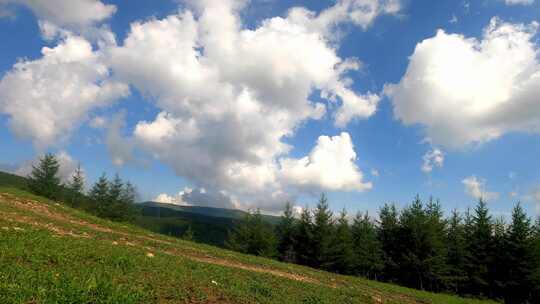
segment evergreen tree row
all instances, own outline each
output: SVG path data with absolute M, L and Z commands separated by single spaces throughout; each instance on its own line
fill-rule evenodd
M 231 233 L 229 244 L 230 248 L 241 252 L 277 258 L 283 261 L 296 263 L 343 274 L 360 276 L 428 291 L 453 293 L 465 296 L 498 299 L 508 303 L 538 303 L 540 296 L 540 221 L 533 225 L 519 202 L 513 209 L 510 223 L 491 216 L 484 200 L 480 199 L 474 210 L 462 214 L 455 210 L 448 218 L 444 217 L 440 202 L 432 199 L 424 203 L 417 196 L 411 204 L 401 210 L 391 203 L 380 208 L 377 222 L 366 213 L 359 213 L 350 221 L 345 210 L 336 217 L 329 208 L 327 200 L 323 194 L 314 210 L 304 209 L 298 218 L 294 216 L 291 204 L 287 204 L 280 223 L 276 228 L 264 222 L 259 212 L 249 215 L 241 225 Z
M 110 182 L 104 173 L 88 192 L 85 192 L 85 183 L 84 174 L 79 165 L 75 171 L 70 181 L 66 183 L 62 183 L 59 173 L 59 164 L 55 155 L 51 154 L 46 154 L 39 161 L 37 165 L 33 166 L 31 173 L 28 177 L 29 189 L 36 194 L 55 200 L 67 202 L 72 206 L 84 209 L 101 217 L 119 221 L 132 221 L 136 213 L 134 205 L 137 193 L 135 188 L 131 183 L 123 181 L 118 175 Z

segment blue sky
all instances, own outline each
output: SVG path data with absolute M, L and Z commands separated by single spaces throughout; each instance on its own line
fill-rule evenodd
M 270 212 L 278 210 L 283 199 L 291 199 L 301 206 L 312 203 L 318 193 L 327 192 L 333 209 L 347 208 L 351 212 L 367 210 L 374 214 L 383 202 L 409 203 L 416 194 L 440 198 L 446 210 L 463 209 L 475 203 L 478 190 L 488 201 L 494 214 L 507 215 L 515 201 L 522 200 L 530 215 L 535 215 L 540 179 L 538 159 L 540 152 L 540 102 L 533 96 L 540 90 L 538 56 L 540 41 L 536 22 L 540 22 L 540 1 L 509 5 L 502 0 L 466 1 L 385 1 L 381 0 L 307 1 L 253 0 L 240 6 L 240 1 L 224 1 L 241 26 L 236 31 L 261 29 L 272 17 L 282 17 L 288 30 L 305 27 L 342 61 L 348 58 L 357 58 L 361 68 L 341 72 L 334 69 L 332 77 L 362 99 L 370 93 L 379 96 L 374 112 L 358 111 L 345 125 L 337 126 L 334 116 L 346 102 L 330 80 L 322 85 L 337 96 L 334 101 L 323 98 L 317 75 L 305 74 L 306 81 L 311 84 L 308 99 L 285 105 L 279 111 L 321 103 L 326 106 L 326 115 L 315 118 L 306 118 L 307 108 L 289 113 L 296 119 L 274 130 L 278 135 L 251 147 L 252 141 L 233 140 L 234 150 L 212 136 L 216 130 L 206 119 L 219 126 L 229 126 L 232 122 L 208 117 L 182 104 L 192 91 L 177 91 L 191 83 L 159 76 L 166 73 L 168 56 L 174 60 L 176 50 L 164 53 L 160 68 L 128 60 L 142 50 L 124 41 L 132 35 L 130 24 L 150 25 L 188 11 L 192 12 L 196 25 L 203 29 L 205 13 L 214 9 L 212 0 L 200 5 L 182 1 L 84 1 L 63 7 L 62 0 L 49 4 L 77 16 L 69 20 L 21 1 L 0 1 L 0 70 L 3 84 L 0 88 L 0 162 L 4 169 L 17 172 L 43 151 L 64 152 L 74 162 L 81 162 L 90 183 L 106 171 L 110 176 L 116 172 L 135 183 L 144 199 L 162 198 L 175 203 L 204 204 L 203 201 L 228 197 L 222 205 L 244 208 L 260 207 Z M 88 76 L 90 84 L 117 83 L 129 87 L 129 94 L 120 89 L 98 105 L 91 99 L 74 121 L 44 140 L 39 127 L 27 127 L 27 113 L 13 106 L 20 95 L 29 110 L 79 111 L 79 99 L 72 96 L 63 100 L 70 108 L 48 106 L 48 97 L 36 97 L 14 87 L 26 81 L 23 77 L 8 79 L 8 73 L 15 74 L 14 63 L 43 63 L 42 47 L 56 48 L 74 37 L 85 39 L 99 57 L 90 64 L 102 64 L 110 73 L 105 76 Z M 272 50 L 253 56 L 254 64 L 264 66 L 269 58 L 275 58 L 265 70 L 249 67 L 230 72 L 231 66 L 211 54 L 209 42 L 200 38 L 199 47 L 220 75 L 233 74 L 223 82 L 271 97 L 254 101 L 275 104 L 294 95 L 287 90 L 274 91 L 266 85 L 241 78 L 266 79 L 282 63 Z M 152 124 L 163 111 L 170 114 L 164 121 L 193 120 L 200 133 L 196 142 L 184 139 L 190 136 L 188 125 L 175 124 L 176 139 L 151 138 L 162 125 Z M 467 54 L 475 54 L 468 59 L 478 85 L 472 89 L 458 80 L 469 83 L 470 71 L 467 66 L 438 64 L 446 59 L 458 61 Z M 215 168 L 216 164 L 247 167 L 247 183 Z M 422 171 L 423 156 L 433 150 L 441 151 L 444 159 Z M 371 6 L 376 16 L 358 21 L 353 18 L 358 3 Z M 288 13 L 293 6 L 313 12 L 308 19 L 296 22 Z M 333 16 L 332 23 L 318 27 L 318 17 L 336 7 L 343 10 Z M 517 40 L 515 47 L 501 48 L 485 46 L 498 39 Z M 190 153 L 201 149 L 225 149 L 211 155 L 209 162 Z M 85 17 L 75 13 L 90 2 L 97 11 Z M 211 97 L 200 97 L 212 107 L 220 107 L 229 101 L 218 101 Z M 102 45 L 104 33 L 114 33 L 116 45 Z M 323 157 L 302 162 L 317 147 L 324 152 Z M 38 65 L 54 73 L 72 66 Z M 57 32 L 47 38 L 42 23 L 50 23 Z M 448 46 L 453 36 L 456 47 L 456 53 L 437 51 Z M 441 71 L 426 82 L 417 81 L 435 68 Z M 242 146 L 267 151 L 248 155 L 239 150 Z M 500 64 L 500 72 L 515 76 L 489 78 Z M 187 23 L 162 23 L 163 27 L 187 28 Z M 226 37 L 214 23 L 205 30 L 216 31 L 216 37 Z M 385 93 L 385 85 L 395 84 L 398 94 Z M 289 144 L 289 152 L 277 152 L 279 143 Z M 256 129 L 249 120 L 235 128 Z M 274 166 L 271 172 L 258 170 L 260 164 Z M 348 148 L 352 148 L 357 156 L 349 162 Z M 427 41 L 423 52 L 414 50 L 423 41 Z M 322 135 L 330 138 L 326 147 L 319 140 Z M 63 96 L 44 88 L 46 96 Z M 509 56 L 523 59 L 506 65 Z M 518 111 L 515 117 L 507 113 L 509 108 Z M 284 76 L 275 83 L 293 81 Z M 332 174 L 336 178 L 326 181 L 324 174 Z M 297 49 L 307 57 L 310 50 Z M 14 127 L 10 122 L 18 119 L 20 125 Z M 334 166 L 335 157 L 344 166 Z M 260 178 L 262 185 L 249 183 Z M 183 151 L 187 145 L 193 145 L 193 150 Z M 443 29 L 446 36 L 436 34 L 439 29 Z M 343 132 L 352 139 L 348 144 Z M 105 122 L 99 126 L 96 117 Z M 182 73 L 198 73 L 191 69 Z M 56 49 L 59 56 L 68 56 Z M 294 35 L 282 39 L 297 39 Z M 282 159 L 290 160 L 287 167 Z

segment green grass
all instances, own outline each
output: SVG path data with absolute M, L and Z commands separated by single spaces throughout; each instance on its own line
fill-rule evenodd
M 15 187 L 21 189 L 25 189 L 27 186 L 27 182 L 26 178 L 16 175 L 0 171 L 0 187 Z
M 0 193 L 11 193 L 12 197 L 0 196 L 0 303 L 305 303 L 378 303 L 379 299 L 386 303 L 491 303 L 486 301 L 464 299 L 453 296 L 429 293 L 353 277 L 341 276 L 300 266 L 237 253 L 210 246 L 185 241 L 153 233 L 133 226 L 105 221 L 85 213 L 32 195 L 17 189 L 0 187 Z

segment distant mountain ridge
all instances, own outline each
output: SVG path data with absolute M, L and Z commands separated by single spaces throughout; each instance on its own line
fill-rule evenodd
M 172 236 L 183 237 L 190 228 L 192 232 L 194 240 L 204 243 L 224 247 L 229 234 L 248 213 L 242 210 L 197 206 L 184 206 L 154 202 L 149 201 L 136 205 L 140 210 L 140 214 L 135 221 L 135 224 L 146 229 L 159 233 Z M 278 223 L 281 217 L 267 215 L 263 215 L 263 219 L 269 224 L 274 225 Z
M 146 207 L 163 208 L 178 211 L 197 214 L 211 217 L 215 217 L 233 219 L 237 220 L 242 219 L 246 216 L 247 212 L 242 210 L 211 207 L 199 206 L 185 206 L 163 203 L 155 202 L 151 201 L 148 201 L 140 204 L 140 206 Z M 277 224 L 281 218 L 278 216 L 266 215 L 262 214 L 263 218 L 270 224 Z

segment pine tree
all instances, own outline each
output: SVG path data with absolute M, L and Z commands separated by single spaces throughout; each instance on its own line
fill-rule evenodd
M 278 239 L 278 247 L 279 259 L 286 262 L 293 263 L 296 261 L 296 254 L 294 249 L 295 243 L 295 233 L 296 235 L 295 226 L 296 226 L 295 219 L 293 213 L 292 205 L 288 202 L 287 202 L 282 216 L 280 222 L 277 227 L 276 231 Z
M 59 199 L 61 188 L 61 182 L 58 173 L 60 166 L 56 157 L 52 153 L 47 153 L 39 160 L 39 164 L 36 166 L 32 166 L 31 174 L 28 177 L 29 186 L 30 190 L 36 194 L 52 199 Z
M 124 187 L 123 181 L 121 179 L 118 174 L 115 174 L 115 176 L 112 182 L 110 182 L 109 187 L 109 200 L 112 202 L 116 202 L 120 200 Z
M 353 266 L 354 259 L 353 250 L 353 242 L 351 230 L 348 220 L 346 210 L 343 209 L 336 224 L 335 233 L 332 243 L 330 261 L 332 271 L 343 274 L 350 274 L 354 271 Z
M 104 216 L 110 219 L 118 221 L 132 221 L 135 216 L 135 209 L 133 205 L 135 203 L 136 191 L 135 187 L 130 183 L 124 183 L 117 173 L 114 180 L 109 183 L 108 196 L 109 196 L 108 201 L 109 203 L 106 209 L 106 213 Z
M 490 296 L 489 275 L 489 264 L 490 266 L 493 251 L 492 228 L 492 220 L 485 202 L 481 197 L 474 211 L 474 215 L 472 217 L 471 235 L 468 241 L 468 250 L 470 254 L 467 264 L 469 280 L 468 284 L 470 289 L 471 294 L 489 297 Z
M 528 280 L 532 286 L 529 297 L 532 304 L 534 299 L 540 299 L 540 215 L 536 221 L 534 226 L 532 230 L 531 240 L 530 251 L 532 261 L 530 266 L 531 270 Z
M 313 227 L 313 249 L 314 267 L 327 270 L 332 268 L 332 261 L 330 257 L 331 255 L 332 236 L 334 232 L 333 214 L 329 207 L 327 200 L 326 195 L 322 194 L 314 212 Z
M 78 194 L 83 194 L 84 190 L 84 174 L 81 168 L 80 164 L 79 164 L 74 173 L 70 182 L 68 186 L 71 191 Z
M 230 249 L 238 252 L 250 254 L 256 254 L 256 252 L 251 252 L 251 247 L 252 231 L 251 223 L 252 221 L 252 214 L 246 213 L 241 221 L 235 226 L 233 230 L 229 231 L 228 238 L 225 243 L 225 246 Z
M 411 205 L 403 210 L 400 217 L 400 231 L 401 257 L 399 261 L 400 270 L 400 279 L 403 284 L 423 290 L 428 277 L 428 261 L 431 249 L 428 243 L 427 216 L 423 208 L 423 204 L 418 196 L 417 196 Z
M 494 219 L 492 225 L 492 240 L 491 244 L 493 252 L 490 258 L 489 272 L 490 296 L 496 298 L 503 298 L 505 293 L 508 273 L 508 264 L 509 260 L 507 227 L 504 218 L 501 216 Z
M 399 275 L 400 271 L 398 262 L 400 258 L 401 252 L 399 234 L 399 222 L 397 209 L 395 204 L 390 205 L 386 204 L 379 210 L 379 224 L 378 237 L 382 246 L 384 262 L 383 279 L 391 282 L 396 281 Z
M 507 271 L 505 274 L 505 303 L 525 303 L 530 295 L 530 292 L 533 288 L 533 282 L 529 281 L 532 275 L 531 266 L 534 262 L 532 247 L 532 232 L 531 223 L 520 203 L 517 203 L 512 212 L 512 221 L 508 231 L 506 256 L 507 258 L 505 267 Z
M 449 267 L 447 286 L 453 293 L 461 293 L 463 289 L 463 285 L 467 279 L 467 275 L 465 267 L 467 255 L 465 229 L 463 225 L 461 217 L 457 210 L 453 210 L 449 222 L 449 228 L 446 235 L 447 251 L 447 260 Z
M 372 279 L 378 279 L 384 267 L 383 258 L 383 252 L 378 238 L 377 237 L 377 227 L 370 218 L 367 212 L 364 214 L 358 213 L 355 218 L 351 229 L 352 231 L 354 254 L 354 261 L 353 266 L 355 274 Z
M 193 241 L 194 239 L 194 233 L 192 229 L 191 225 L 189 225 L 187 230 L 183 233 L 182 238 L 184 240 L 189 241 Z
M 299 264 L 310 266 L 314 266 L 313 252 L 313 222 L 312 218 L 311 211 L 307 206 L 302 211 L 300 218 L 297 225 L 295 238 L 294 248 L 297 256 L 297 260 Z
M 439 200 L 435 200 L 431 197 L 426 206 L 427 225 L 426 229 L 427 235 L 426 246 L 428 249 L 428 254 L 426 259 L 427 269 L 428 288 L 432 291 L 440 291 L 444 289 L 448 283 L 448 274 L 450 270 L 447 261 L 447 250 L 445 241 L 447 226 L 447 222 L 443 217 L 442 207 Z
M 89 192 L 89 196 L 95 205 L 95 210 L 98 216 L 106 216 L 107 210 L 110 206 L 109 182 L 104 172 L 99 179 L 93 186 Z
M 80 205 L 80 201 L 83 197 L 84 189 L 84 174 L 81 168 L 80 164 L 79 164 L 74 173 L 68 186 L 68 187 L 70 194 L 71 205 L 76 206 Z
M 417 195 L 412 204 L 403 210 L 400 217 L 399 242 L 401 246 L 401 255 L 399 260 L 400 274 L 400 279 L 403 284 L 416 288 L 437 291 L 442 290 L 446 284 L 448 268 L 446 260 L 446 251 L 445 240 L 446 222 L 443 218 L 442 210 L 439 202 L 431 198 L 425 207 Z
M 270 224 L 265 222 L 259 209 L 254 213 L 253 220 L 253 242 L 256 249 L 256 254 L 260 256 L 272 258 L 277 255 L 277 242 L 273 228 Z
M 243 221 L 229 234 L 229 238 L 226 245 L 233 250 L 239 251 L 244 253 L 262 256 L 271 258 L 276 256 L 276 241 L 274 232 L 272 229 L 271 225 L 265 222 L 259 210 L 252 214 L 247 214 Z
M 120 198 L 121 201 L 128 204 L 133 204 L 136 202 L 137 196 L 137 190 L 133 184 L 127 181 L 121 191 Z

